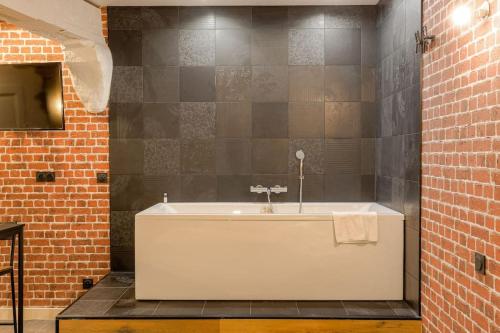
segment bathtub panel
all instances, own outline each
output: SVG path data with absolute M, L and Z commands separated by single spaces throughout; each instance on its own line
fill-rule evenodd
M 327 215 L 295 215 L 291 218 L 267 215 L 245 216 L 225 215 L 197 216 L 168 214 L 150 215 L 141 213 L 136 216 L 136 299 L 167 300 L 401 300 L 403 295 L 403 223 L 401 215 L 379 216 L 379 241 L 375 244 L 335 244 L 332 218 Z

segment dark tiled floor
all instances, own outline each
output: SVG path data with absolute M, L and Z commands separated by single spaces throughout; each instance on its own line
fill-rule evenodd
M 133 274 L 111 273 L 83 296 L 58 316 L 59 319 L 80 318 L 113 318 L 136 317 L 169 318 L 321 318 L 334 319 L 358 318 L 366 319 L 370 318 L 383 319 L 415 319 L 419 316 L 403 301 L 136 301 L 135 296 L 135 287 Z

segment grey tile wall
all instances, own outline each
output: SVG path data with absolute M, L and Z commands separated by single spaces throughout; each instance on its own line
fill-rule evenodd
M 275 198 L 280 201 L 297 201 L 297 178 L 298 166 L 294 153 L 298 148 L 306 152 L 304 201 L 373 201 L 375 197 L 375 143 L 376 127 L 375 80 L 376 66 L 374 44 L 376 17 L 375 6 L 307 7 L 109 7 L 110 46 L 115 62 L 111 104 L 111 181 L 112 269 L 117 270 L 133 270 L 133 217 L 134 213 L 162 200 L 164 192 L 168 192 L 170 201 L 262 201 L 264 197 L 249 193 L 249 185 L 289 185 L 289 193 Z M 414 149 L 414 142 L 407 141 L 406 146 Z
M 378 74 L 376 98 L 378 107 L 378 124 L 375 154 L 376 166 L 376 198 L 379 203 L 404 213 L 406 221 L 405 236 L 405 297 L 415 310 L 419 311 L 420 251 L 420 173 L 421 125 L 420 88 L 420 55 L 415 53 L 414 33 L 421 28 L 421 0 L 382 0 L 378 6 L 379 13 L 377 24 L 378 39 L 380 46 L 377 50 L 377 70 Z

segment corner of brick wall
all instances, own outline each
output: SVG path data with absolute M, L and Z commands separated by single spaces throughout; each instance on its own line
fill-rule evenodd
M 483 21 L 474 18 L 470 26 L 454 27 L 450 17 L 455 7 L 464 4 L 476 9 L 483 1 L 435 0 L 423 0 L 423 19 L 431 34 L 436 34 L 436 40 L 430 51 L 423 56 L 423 86 L 422 221 L 422 310 L 424 332 L 452 332 L 456 333 L 477 332 L 499 333 L 500 329 L 500 59 L 500 0 L 490 1 L 492 16 Z M 485 276 L 474 271 L 474 252 L 484 253 L 487 258 L 487 272 Z
M 96 184 L 96 171 L 109 172 L 109 136 L 108 111 L 97 114 L 86 112 L 73 88 L 69 69 L 63 65 L 64 110 L 65 130 L 47 131 L 0 131 L 0 222 L 18 221 L 25 224 L 25 305 L 35 307 L 65 307 L 82 293 L 82 278 L 91 277 L 97 281 L 110 270 L 109 211 L 109 184 Z M 42 38 L 8 23 L 0 22 L 0 63 L 55 62 L 64 61 L 63 49 L 58 42 Z M 56 183 L 35 183 L 36 170 L 53 170 L 56 174 Z M 2 277 L 0 287 L 0 300 L 3 305 L 9 304 L 10 290 L 6 279 Z M 0 258 L 4 263 L 8 258 L 8 248 L 2 245 Z M 103 10 L 103 32 L 106 32 L 105 10 Z

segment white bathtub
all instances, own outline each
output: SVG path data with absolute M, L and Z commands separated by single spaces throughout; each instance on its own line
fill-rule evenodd
M 298 214 L 298 203 L 273 204 L 275 214 L 260 214 L 263 203 L 160 203 L 137 214 L 135 227 L 136 299 L 153 300 L 401 300 L 403 296 L 404 215 L 374 203 L 304 203 L 302 214 Z M 374 211 L 378 213 L 378 242 L 367 244 L 337 244 L 334 237 L 332 211 Z

